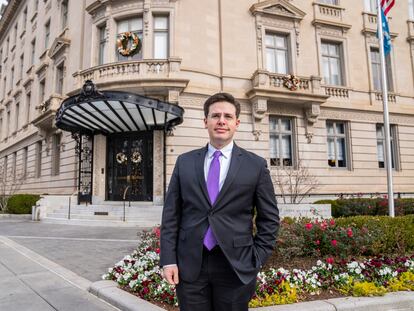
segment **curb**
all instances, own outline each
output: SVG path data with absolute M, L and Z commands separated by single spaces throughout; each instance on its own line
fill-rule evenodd
M 251 311 L 398 311 L 410 311 L 414 310 L 414 292 L 396 292 L 392 293 L 388 293 L 384 296 L 376 297 L 354 297 L 336 298 L 325 300 L 297 303 L 293 304 L 254 308 L 248 309 Z M 90 287 L 89 292 L 123 311 L 165 311 L 165 310 L 125 291 L 119 288 L 116 282 L 107 280 L 94 282 Z
M 144 300 L 137 297 L 119 288 L 116 282 L 112 281 L 106 280 L 102 281 L 93 282 L 88 291 L 93 294 L 99 298 L 116 307 L 123 311 L 165 311 L 165 310 Z
M 0 214 L 0 221 L 1 219 L 14 220 L 32 220 L 32 215 L 30 214 Z

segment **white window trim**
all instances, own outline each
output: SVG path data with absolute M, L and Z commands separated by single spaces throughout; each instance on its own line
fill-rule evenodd
M 382 91 L 380 90 L 375 90 L 373 79 L 372 65 L 371 53 L 371 49 L 374 48 L 379 50 L 379 45 L 377 44 L 369 44 L 368 42 L 367 46 L 368 60 L 369 86 L 371 94 L 372 93 L 378 93 Z M 391 73 L 391 80 L 392 90 L 388 91 L 395 94 L 397 89 L 397 75 L 395 74 L 395 70 L 394 49 L 391 49 L 391 51 L 389 55 L 390 59 Z
M 297 169 L 298 163 L 298 157 L 297 150 L 298 152 L 297 143 L 297 118 L 293 116 L 285 115 L 280 115 L 272 114 L 270 115 L 269 116 L 269 141 L 270 139 L 270 119 L 272 118 L 276 118 L 283 119 L 281 118 L 289 119 L 291 123 L 291 148 L 292 166 L 285 166 L 292 168 Z M 280 168 L 285 167 L 282 165 L 271 165 L 271 168 Z M 270 145 L 269 147 L 269 158 L 270 156 Z
M 350 87 L 349 60 L 348 62 L 349 57 L 348 48 L 348 43 L 347 39 L 344 35 L 340 36 L 335 36 L 334 34 L 330 35 L 323 33 L 323 28 L 317 30 L 316 34 L 317 38 L 317 51 L 319 76 L 323 78 L 322 50 L 322 45 L 321 47 L 323 41 L 335 43 L 341 45 L 341 54 L 342 60 L 341 64 L 342 68 L 342 78 L 343 84 L 338 86 L 334 85 L 332 87 Z M 321 85 L 327 86 L 331 86 L 324 83 Z M 344 31 L 341 32 L 344 34 Z
M 328 139 L 327 124 L 328 122 L 339 123 L 344 123 L 345 141 L 345 146 L 346 166 L 344 167 L 339 167 L 337 166 L 333 167 L 329 165 L 326 166 L 330 169 L 338 170 L 353 170 L 352 148 L 351 133 L 351 122 L 344 120 L 328 119 L 325 121 L 326 149 L 327 147 L 326 154 L 327 156 L 328 154 Z

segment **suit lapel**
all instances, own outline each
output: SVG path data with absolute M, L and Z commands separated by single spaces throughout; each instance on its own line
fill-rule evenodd
M 210 201 L 206 184 L 205 180 L 204 167 L 205 158 L 207 150 L 207 145 L 206 147 L 199 149 L 197 153 L 196 152 L 195 167 L 196 175 L 197 175 L 201 190 L 205 197 L 208 203 L 211 204 Z
M 223 197 L 230 186 L 234 180 L 241 165 L 242 161 L 242 153 L 239 147 L 235 144 L 234 144 L 232 152 L 231 160 L 229 169 L 224 183 L 220 191 L 215 203 L 213 207 L 217 206 L 220 201 Z

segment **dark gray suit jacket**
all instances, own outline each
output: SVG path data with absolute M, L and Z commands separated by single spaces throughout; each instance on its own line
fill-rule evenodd
M 161 230 L 161 252 L 160 266 L 171 264 L 178 264 L 180 277 L 187 282 L 195 281 L 199 275 L 202 261 L 203 245 L 203 239 L 209 223 L 212 229 L 220 247 L 242 282 L 246 284 L 255 278 L 260 268 L 272 252 L 274 246 L 279 225 L 279 215 L 273 187 L 266 161 L 260 157 L 239 147 L 234 144 L 230 165 L 226 178 L 215 204 L 211 206 L 204 175 L 204 164 L 207 147 L 185 153 L 178 157 L 169 186 L 163 211 Z M 257 211 L 256 223 L 257 234 L 253 237 L 253 220 L 254 206 Z

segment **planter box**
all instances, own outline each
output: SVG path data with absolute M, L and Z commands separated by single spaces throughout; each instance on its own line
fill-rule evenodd
M 285 204 L 279 203 L 278 206 L 279 210 L 279 214 L 281 218 L 286 217 L 298 218 L 302 217 L 311 218 L 332 218 L 331 209 L 331 204 L 313 204 L 309 203 L 289 204 Z

